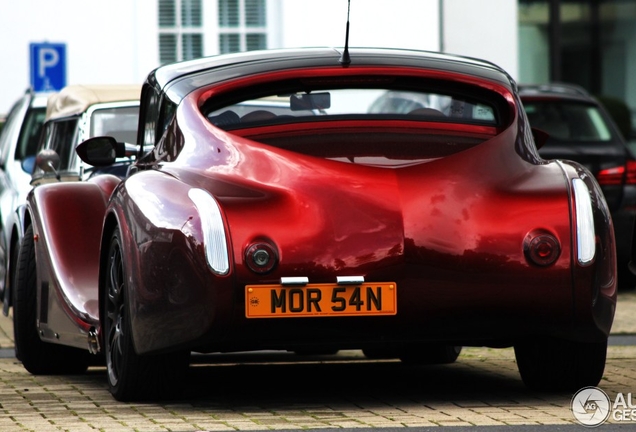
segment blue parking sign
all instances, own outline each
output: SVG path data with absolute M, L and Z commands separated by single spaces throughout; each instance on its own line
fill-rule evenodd
M 31 85 L 34 91 L 58 91 L 66 86 L 66 44 L 62 43 L 30 43 L 30 78 Z

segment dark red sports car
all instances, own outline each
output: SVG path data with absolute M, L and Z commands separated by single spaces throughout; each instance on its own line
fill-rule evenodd
M 582 166 L 573 162 L 547 162 L 539 157 L 540 133 L 534 139 L 512 79 L 500 68 L 479 60 L 416 51 L 352 48 L 349 63 L 336 48 L 252 52 L 212 57 L 161 67 L 151 73 L 142 89 L 137 157 L 124 180 L 104 173 L 85 182 L 42 185 L 34 189 L 28 199 L 27 234 L 21 248 L 17 290 L 36 292 L 31 322 L 19 328 L 38 335 L 49 360 L 47 374 L 82 370 L 89 364 L 85 352 L 105 353 L 110 391 L 119 401 L 161 397 L 180 381 L 192 351 L 208 353 L 267 349 L 312 352 L 360 349 L 370 357 L 399 358 L 410 363 L 454 362 L 461 346 L 514 347 L 523 381 L 531 388 L 553 390 L 574 389 L 597 384 L 602 376 L 616 299 L 616 266 L 612 219 L 595 178 Z M 96 166 L 107 165 L 124 152 L 122 144 L 104 137 L 91 139 L 78 146 L 80 157 Z M 421 103 L 407 112 L 390 103 L 392 92 Z

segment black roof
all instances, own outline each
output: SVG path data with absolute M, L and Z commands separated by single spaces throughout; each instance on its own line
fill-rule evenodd
M 583 88 L 577 85 L 566 83 L 551 83 L 547 84 L 518 84 L 519 94 L 522 99 L 533 97 L 547 97 L 568 100 L 596 103 L 596 99 Z
M 340 66 L 353 68 L 359 66 L 387 66 L 396 65 L 443 70 L 475 76 L 512 87 L 514 82 L 504 70 L 489 62 L 467 57 L 454 56 L 432 52 L 412 50 L 381 48 L 350 48 L 351 63 L 347 65 L 340 65 L 341 50 L 334 48 L 301 48 L 254 51 L 213 56 L 161 66 L 150 73 L 147 83 L 170 94 L 172 101 L 180 100 L 188 93 L 202 86 L 238 77 L 254 74 L 272 72 L 291 68 Z

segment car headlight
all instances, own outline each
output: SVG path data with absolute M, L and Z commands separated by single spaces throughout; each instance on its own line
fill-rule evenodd
M 227 274 L 229 270 L 229 259 L 227 242 L 221 210 L 216 200 L 207 192 L 201 189 L 190 189 L 188 195 L 195 205 L 199 213 L 202 227 L 205 253 L 209 267 L 216 273 L 222 275 Z
M 576 217 L 576 229 L 577 251 L 577 256 L 579 264 L 585 266 L 590 264 L 594 258 L 595 254 L 595 235 L 593 211 L 589 190 L 582 179 L 572 179 L 574 194 Z

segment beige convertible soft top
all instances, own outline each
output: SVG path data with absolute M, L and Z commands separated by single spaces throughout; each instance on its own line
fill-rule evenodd
M 50 96 L 48 100 L 46 118 L 47 120 L 80 114 L 85 111 L 88 107 L 97 103 L 102 103 L 124 101 L 139 101 L 141 92 L 141 85 L 71 85 L 65 87 L 61 91 Z

